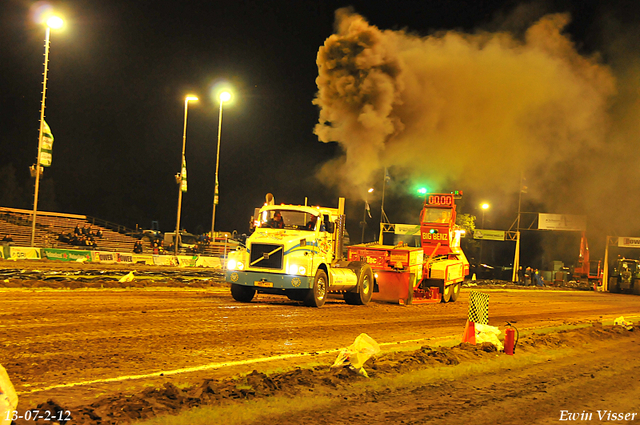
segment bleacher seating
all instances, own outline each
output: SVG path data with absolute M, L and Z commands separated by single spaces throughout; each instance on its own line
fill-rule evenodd
M 39 247 L 62 248 L 81 248 L 75 245 L 59 241 L 58 236 L 63 233 L 73 233 L 76 226 L 82 228 L 86 225 L 91 226 L 91 231 L 95 233 L 100 229 L 103 233 L 102 237 L 93 237 L 96 241 L 98 250 L 111 251 L 131 251 L 137 238 L 117 232 L 107 227 L 96 225 L 94 221 L 85 216 L 60 213 L 42 212 L 38 211 L 36 220 L 35 245 Z M 0 207 L 0 235 L 12 234 L 14 246 L 30 246 L 32 231 L 32 211 Z M 143 245 L 146 252 L 151 252 L 150 246 Z
M 94 237 L 97 244 L 97 250 L 108 251 L 132 252 L 134 244 L 138 237 L 130 235 L 133 231 L 124 234 L 106 226 L 97 225 L 96 220 L 86 216 L 80 215 L 38 211 L 36 221 L 35 246 L 39 247 L 54 248 L 87 249 L 86 247 L 82 247 L 59 240 L 59 235 L 66 233 L 73 233 L 76 226 L 82 228 L 86 225 L 90 226 L 91 232 L 95 233 L 100 229 L 103 233 L 102 237 Z M 32 230 L 32 211 L 19 209 L 0 207 L 0 239 L 7 234 L 12 234 L 13 246 L 30 246 Z M 220 257 L 237 248 L 238 244 L 235 240 L 221 238 L 202 247 L 199 253 L 203 255 Z M 143 253 L 152 253 L 153 249 L 147 237 L 143 241 Z M 124 227 L 116 225 L 112 227 L 124 229 Z

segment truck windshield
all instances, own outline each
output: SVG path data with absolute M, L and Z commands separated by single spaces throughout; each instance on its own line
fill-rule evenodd
M 424 212 L 422 223 L 449 223 L 451 216 L 451 209 L 433 208 L 426 208 Z
M 284 229 L 307 230 L 315 230 L 316 224 L 320 219 L 313 220 L 313 217 L 318 217 L 311 214 L 299 211 L 278 210 L 281 214 L 284 224 Z M 265 211 L 260 217 L 260 222 L 259 227 L 263 228 L 267 228 L 271 227 L 269 223 L 275 214 L 275 211 Z

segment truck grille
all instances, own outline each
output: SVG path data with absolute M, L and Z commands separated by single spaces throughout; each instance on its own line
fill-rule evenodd
M 267 244 L 251 244 L 250 264 L 249 267 L 267 268 L 274 269 L 282 269 L 283 265 L 283 245 Z

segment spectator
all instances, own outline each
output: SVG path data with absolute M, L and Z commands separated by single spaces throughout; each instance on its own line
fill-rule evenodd
M 143 252 L 143 246 L 141 240 L 138 240 L 134 243 L 133 252 L 139 254 Z
M 74 231 L 75 236 L 76 235 L 80 235 L 81 233 L 81 231 L 79 227 L 79 224 L 76 224 Z
M 533 280 L 536 286 L 545 286 L 544 281 L 538 270 L 539 269 L 535 269 L 533 277 Z
M 518 273 L 518 284 L 524 285 L 525 283 L 525 274 L 524 270 L 522 266 L 519 266 Z
M 7 234 L 3 237 L 2 242 L 10 243 L 8 242 L 13 242 L 13 238 L 12 238 L 11 234 Z

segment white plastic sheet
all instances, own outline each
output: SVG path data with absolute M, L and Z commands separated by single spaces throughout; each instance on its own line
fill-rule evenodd
M 353 370 L 362 375 L 368 377 L 366 372 L 363 367 L 364 363 L 372 356 L 380 352 L 380 348 L 376 341 L 366 334 L 362 333 L 357 337 L 352 345 L 342 350 L 341 350 L 332 367 L 348 366 Z
M 504 347 L 503 343 L 499 340 L 498 336 L 502 332 L 496 327 L 487 325 L 479 323 L 475 323 L 475 331 L 476 345 L 485 342 L 489 342 L 496 346 L 499 351 L 503 351 Z
M 7 420 L 7 417 L 11 418 L 12 416 L 11 412 L 17 409 L 18 401 L 18 397 L 6 371 L 2 365 L 0 365 L 0 425 L 11 425 L 11 419 Z

